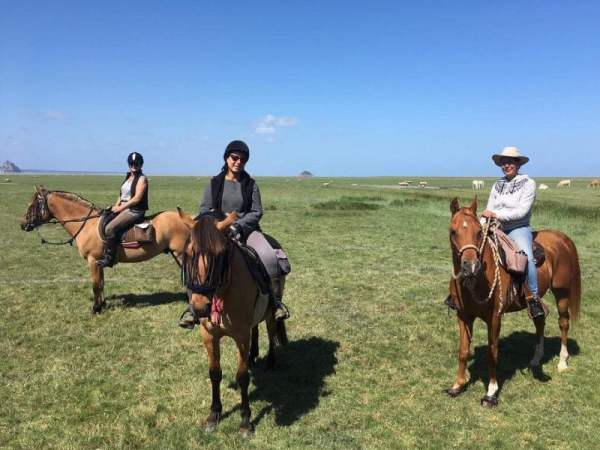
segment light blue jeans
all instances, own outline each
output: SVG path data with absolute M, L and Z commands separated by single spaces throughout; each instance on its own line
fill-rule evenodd
M 518 228 L 505 232 L 516 244 L 519 248 L 527 254 L 528 258 L 527 282 L 532 292 L 536 297 L 538 294 L 537 271 L 533 257 L 533 249 L 532 251 L 533 238 L 531 228 L 528 226 Z

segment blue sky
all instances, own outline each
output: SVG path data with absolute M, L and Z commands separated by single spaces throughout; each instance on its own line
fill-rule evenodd
M 23 169 L 125 171 L 127 153 L 138 150 L 146 157 L 146 173 L 202 175 L 217 173 L 222 164 L 222 153 L 229 140 L 244 139 L 253 153 L 247 168 L 252 175 L 296 175 L 307 169 L 317 176 L 493 176 L 501 174 L 490 158 L 505 146 L 518 146 L 532 161 L 521 171 L 534 176 L 600 176 L 600 1 L 321 1 L 262 2 L 242 1 L 56 1 L 0 0 L 0 159 L 10 159 Z

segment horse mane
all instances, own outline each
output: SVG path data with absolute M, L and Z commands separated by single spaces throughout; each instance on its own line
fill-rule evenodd
M 92 208 L 95 210 L 99 210 L 100 208 L 91 202 L 73 193 L 65 191 L 60 191 L 54 190 L 50 193 L 55 194 L 64 199 L 71 202 L 78 204 L 87 208 Z
M 205 255 L 219 255 L 226 251 L 228 247 L 228 239 L 217 227 L 214 219 L 208 216 L 205 216 L 200 218 L 191 231 L 192 237 L 193 252 Z

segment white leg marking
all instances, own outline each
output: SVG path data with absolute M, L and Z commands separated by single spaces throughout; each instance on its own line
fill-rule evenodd
M 534 349 L 534 356 L 532 360 L 530 362 L 530 366 L 536 366 L 536 367 L 540 365 L 540 362 L 544 352 L 544 337 L 542 336 L 540 340 L 540 343 L 535 346 Z
M 569 356 L 566 345 L 561 345 L 560 360 L 558 366 L 559 373 L 560 372 L 565 371 L 568 367 L 567 363 Z
M 490 383 L 488 386 L 488 388 L 487 395 L 492 397 L 496 395 L 498 391 L 499 388 L 497 383 Z

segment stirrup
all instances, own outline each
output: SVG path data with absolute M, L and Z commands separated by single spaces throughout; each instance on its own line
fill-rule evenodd
M 533 320 L 542 317 L 546 318 L 549 314 L 549 310 L 546 305 L 542 302 L 541 298 L 537 298 L 537 299 L 527 302 L 527 310 L 529 318 Z M 534 305 L 531 304 L 534 303 Z
M 193 316 L 189 307 L 187 307 L 181 315 L 180 317 L 179 324 L 180 327 L 186 329 L 190 329 L 190 330 L 194 329 L 195 325 L 200 323 L 198 319 L 197 319 Z
M 291 314 L 287 306 L 282 302 L 278 302 L 278 304 L 274 312 L 274 317 L 276 321 L 281 321 L 286 320 L 291 317 Z
M 451 296 L 449 294 L 443 302 L 449 309 L 456 311 L 457 309 L 455 305 Z

